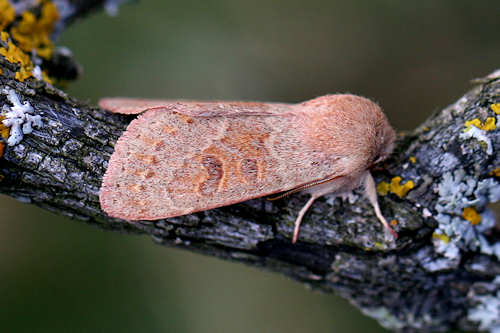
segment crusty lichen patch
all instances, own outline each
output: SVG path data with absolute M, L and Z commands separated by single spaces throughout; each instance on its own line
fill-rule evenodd
M 9 37 L 9 34 L 5 31 L 0 31 L 0 40 L 3 42 L 7 42 Z
M 442 256 L 436 270 L 453 268 L 459 264 L 462 253 L 469 251 L 477 251 L 500 258 L 500 246 L 492 245 L 484 236 L 485 232 L 495 227 L 496 221 L 493 213 L 486 208 L 488 203 L 498 201 L 500 197 L 500 184 L 493 178 L 478 180 L 466 174 L 464 170 L 460 169 L 452 173 L 450 172 L 445 173 L 437 187 L 438 196 L 438 202 L 434 208 L 438 213 L 434 217 L 439 223 L 433 235 L 433 242 L 436 252 Z
M 11 29 L 11 34 L 22 50 L 28 52 L 35 50 L 37 55 L 41 56 L 42 58 L 49 59 L 54 48 L 50 35 L 53 31 L 55 24 L 59 18 L 59 15 L 56 6 L 51 2 L 47 1 L 42 5 L 40 17 L 38 19 L 33 12 L 27 11 L 23 13 L 21 21 Z
M 22 103 L 20 100 L 19 95 L 12 89 L 6 88 L 1 91 L 2 94 L 6 95 L 8 100 L 12 104 L 11 108 L 5 105 L 1 112 L 2 112 L 1 116 L 4 118 L 1 122 L 4 127 L 9 127 L 9 133 L 7 141 L 8 145 L 11 146 L 18 144 L 22 140 L 24 135 L 33 132 L 33 127 L 42 128 L 42 121 L 40 115 L 33 115 L 34 110 L 30 103 L 26 101 Z
M 500 177 L 500 167 L 498 168 L 497 168 L 493 170 L 489 173 L 491 176 Z
M 405 327 L 406 323 L 395 316 L 386 308 L 382 307 L 378 307 L 376 308 L 361 308 L 361 311 L 366 315 L 377 320 L 382 326 L 386 328 L 391 330 L 395 330 L 400 329 Z
M 0 137 L 6 140 L 9 138 L 10 132 L 9 127 L 8 127 L 3 124 L 3 120 L 7 118 L 6 117 L 2 115 L 0 115 Z M 3 148 L 3 145 L 2 146 Z
M 15 16 L 15 10 L 8 0 L 0 0 L 0 30 L 2 30 L 6 27 L 14 20 Z
M 496 128 L 496 118 L 492 117 L 489 117 L 483 122 L 477 118 L 475 118 L 471 120 L 465 122 L 465 127 L 464 131 L 468 131 L 473 126 L 474 126 L 482 130 L 487 131 L 495 130 Z
M 389 193 L 392 193 L 396 195 L 400 198 L 403 198 L 410 190 L 414 188 L 414 182 L 411 180 L 407 181 L 403 184 L 401 184 L 402 178 L 398 176 L 391 178 L 391 183 L 382 182 L 377 185 L 377 192 L 381 195 L 385 196 Z
M 491 110 L 496 114 L 500 114 L 500 103 L 495 103 L 490 105 Z
M 472 225 L 476 225 L 480 223 L 481 221 L 481 216 L 476 210 L 474 207 L 465 207 L 462 214 L 463 218 L 470 222 Z
M 0 0 L 0 30 L 8 28 L 8 31 L 0 31 L 0 38 L 3 43 L 0 48 L 0 55 L 3 55 L 9 62 L 18 64 L 20 67 L 14 76 L 18 81 L 23 82 L 30 77 L 34 77 L 38 80 L 43 80 L 48 83 L 52 83 L 48 76 L 46 71 L 42 70 L 39 66 L 35 66 L 33 62 L 38 64 L 42 62 L 40 58 L 49 59 L 53 51 L 54 46 L 50 38 L 59 17 L 58 11 L 54 3 L 50 1 L 42 1 L 39 15 L 27 10 L 21 14 L 21 19 L 16 21 L 14 19 L 16 14 L 14 9 L 7 0 Z
M 487 154 L 490 155 L 493 153 L 493 148 L 491 140 L 486 133 L 497 129 L 495 117 L 487 117 L 484 122 L 477 118 L 472 119 L 465 122 L 463 133 L 460 134 L 460 138 L 465 139 L 474 138 L 480 142 L 484 146 L 485 144 Z M 492 107 L 492 110 L 496 110 L 496 107 Z
M 32 71 L 34 67 L 32 62 L 29 56 L 25 53 L 10 40 L 7 48 L 3 47 L 0 48 L 0 55 L 3 55 L 8 62 L 19 64 L 20 68 L 18 72 L 16 72 L 15 77 L 18 80 L 22 82 L 28 78 L 33 76 Z
M 4 125 L 3 124 L 2 122 L 6 117 L 2 115 L 0 115 L 0 135 L 4 140 L 8 139 L 9 135 L 9 128 Z
M 487 134 L 487 130 L 484 130 L 472 124 L 471 125 L 471 126 L 465 128 L 463 133 L 461 133 L 459 137 L 463 139 L 475 138 L 477 140 L 482 144 L 486 146 L 486 152 L 488 155 L 492 155 L 493 151 L 493 146 L 491 140 L 488 136 Z M 483 124 L 482 126 L 486 128 L 490 128 L 492 124 Z
M 498 276 L 485 287 L 485 283 L 482 283 L 482 287 L 477 290 L 472 289 L 469 295 L 469 299 L 476 305 L 468 311 L 467 318 L 471 321 L 478 323 L 480 331 L 488 331 L 494 333 L 500 332 L 500 276 Z M 478 293 L 486 289 L 490 294 L 482 295 Z
M 448 244 L 450 240 L 450 238 L 446 235 L 438 232 L 434 232 L 432 235 L 432 236 L 434 239 L 438 239 L 446 244 Z

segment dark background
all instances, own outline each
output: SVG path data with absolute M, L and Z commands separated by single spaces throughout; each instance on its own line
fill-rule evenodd
M 370 97 L 381 104 L 393 125 L 399 130 L 410 130 L 434 112 L 454 101 L 471 87 L 469 80 L 498 69 L 500 56 L 500 1 L 322 1 L 318 0 L 178 1 L 146 1 L 122 7 L 117 18 L 101 14 L 89 16 L 66 31 L 57 44 L 69 47 L 85 69 L 82 78 L 68 86 L 69 93 L 94 103 L 102 96 L 129 96 L 167 98 L 252 100 L 294 102 L 329 93 L 350 92 Z M 138 332 L 365 332 L 385 332 L 376 323 L 336 296 L 315 293 L 283 277 L 241 265 L 154 245 L 149 238 L 106 232 L 0 196 L 0 325 L 5 332 Z

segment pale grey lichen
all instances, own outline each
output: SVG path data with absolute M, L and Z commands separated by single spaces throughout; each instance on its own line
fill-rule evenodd
M 413 313 L 409 313 L 404 316 L 404 318 L 399 318 L 395 316 L 385 307 L 381 306 L 382 307 L 368 308 L 362 308 L 361 311 L 366 315 L 371 317 L 375 319 L 384 327 L 391 330 L 398 330 L 410 327 L 414 329 L 421 330 L 425 330 L 426 327 L 432 326 L 436 324 L 435 319 L 428 314 L 422 314 L 417 316 Z
M 497 286 L 497 293 L 492 292 L 492 295 L 473 295 L 472 300 L 478 304 L 469 310 L 468 315 L 468 319 L 479 324 L 479 329 L 484 331 L 488 330 L 492 333 L 500 333 L 500 276 L 498 276 L 491 282 L 492 286 Z
M 48 174 L 55 180 L 60 182 L 64 182 L 67 174 L 67 170 L 65 166 L 63 158 L 58 158 L 47 156 L 40 162 L 39 169 L 42 171 L 48 171 Z
M 38 80 L 42 80 L 43 79 L 41 67 L 38 65 L 36 65 L 33 70 L 33 72 L 32 72 L 34 77 Z
M 65 0 L 52 0 L 55 5 L 58 11 L 60 17 L 64 19 L 70 16 L 74 15 L 75 10 L 75 6 L 73 5 L 72 5 L 71 1 Z
M 458 158 L 453 154 L 449 152 L 446 152 L 436 157 L 431 158 L 428 162 L 433 169 L 439 169 L 442 173 L 456 169 L 457 166 L 460 162 Z
M 35 169 L 37 169 L 43 159 L 43 155 L 37 152 L 30 152 L 32 151 L 28 152 L 24 160 L 28 168 Z
M 476 180 L 467 176 L 463 169 L 458 169 L 453 174 L 450 172 L 446 172 L 438 186 L 438 195 L 439 193 L 438 203 L 435 208 L 439 212 L 461 214 L 461 210 L 465 207 L 475 204 L 467 198 L 472 195 L 476 184 Z
M 383 307 L 376 307 L 378 308 L 365 309 L 361 307 L 361 311 L 366 315 L 375 319 L 384 327 L 388 329 L 393 330 L 401 329 L 408 324 L 401 320 L 396 317 L 387 309 Z
M 33 115 L 34 110 L 28 101 L 21 103 L 19 97 L 14 89 L 6 88 L 2 90 L 2 92 L 13 106 L 3 105 L 1 113 L 5 118 L 2 122 L 6 127 L 10 127 L 9 137 L 7 141 L 9 146 L 13 146 L 19 143 L 23 138 L 24 134 L 28 134 L 32 132 L 34 126 L 38 128 L 42 127 L 42 121 L 40 115 Z
M 422 266 L 426 270 L 430 272 L 436 272 L 446 270 L 450 270 L 454 269 L 459 266 L 460 261 L 460 257 L 456 257 L 458 258 L 447 259 L 449 258 L 439 258 L 432 260 L 425 260 L 422 262 Z
M 491 245 L 483 235 L 487 231 L 495 226 L 495 218 L 491 211 L 484 209 L 488 203 L 498 201 L 500 197 L 500 184 L 494 178 L 489 178 L 479 181 L 467 175 L 462 168 L 453 173 L 449 172 L 445 173 L 437 188 L 439 196 L 435 208 L 438 213 L 435 217 L 439 224 L 434 233 L 433 242 L 436 253 L 442 256 L 437 263 L 428 263 L 426 268 L 433 271 L 437 269 L 447 269 L 455 266 L 460 259 L 462 251 L 479 251 L 485 254 L 499 257 L 499 250 L 497 245 Z M 466 207 L 472 207 L 481 212 L 481 222 L 474 225 L 462 216 Z
M 488 80 L 493 80 L 497 78 L 500 78 L 500 69 L 497 69 L 495 70 L 487 76 L 484 78 Z
M 460 256 L 452 257 L 451 256 L 445 257 L 439 257 L 437 253 L 433 252 L 428 248 L 423 248 L 417 252 L 417 257 L 420 264 L 426 271 L 433 272 L 456 269 L 460 263 Z M 447 244 L 446 241 L 442 243 Z
M 11 5 L 13 6 L 16 13 L 18 14 L 26 11 L 30 9 L 33 5 L 35 1 L 10 1 Z
M 481 142 L 485 143 L 487 147 L 486 152 L 490 156 L 493 152 L 492 143 L 490 138 L 486 135 L 486 131 L 478 128 L 474 126 L 472 126 L 464 132 L 460 134 L 459 138 L 465 139 L 474 138 Z
M 500 242 L 497 242 L 491 245 L 483 235 L 479 235 L 480 247 L 480 251 L 485 254 L 490 255 L 497 257 L 498 260 L 500 260 Z
M 111 16 L 115 16 L 118 15 L 119 9 L 120 6 L 124 3 L 130 1 L 128 0 L 107 0 L 104 4 L 104 8 L 107 14 Z
M 437 236 L 433 237 L 433 243 L 435 248 L 438 253 L 442 254 L 445 258 L 452 259 L 456 258 L 460 255 L 460 251 L 456 243 L 442 240 L 439 236 L 435 237 Z M 434 233 L 434 235 L 444 235 L 443 230 L 439 229 L 437 229 Z
M 475 299 L 480 302 L 477 306 L 469 311 L 469 319 L 472 321 L 479 322 L 479 328 L 482 330 L 488 330 L 493 333 L 500 332 L 500 291 L 494 296 L 479 296 Z
M 53 0 L 53 2 L 57 9 L 60 18 L 56 23 L 55 29 L 54 33 L 57 35 L 58 34 L 64 29 L 65 23 L 67 19 L 75 15 L 76 7 L 70 0 Z

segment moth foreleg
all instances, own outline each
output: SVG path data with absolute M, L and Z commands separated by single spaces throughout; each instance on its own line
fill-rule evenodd
M 365 179 L 365 195 L 369 200 L 373 207 L 376 215 L 379 220 L 384 226 L 386 231 L 392 234 L 395 239 L 398 235 L 391 227 L 382 214 L 378 203 L 377 196 L 376 188 L 374 180 L 370 172 L 367 172 Z

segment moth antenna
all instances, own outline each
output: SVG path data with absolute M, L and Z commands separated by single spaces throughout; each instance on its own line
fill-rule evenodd
M 328 182 L 337 178 L 343 177 L 340 174 L 340 176 L 336 176 L 328 178 L 321 180 L 311 182 L 285 192 L 275 197 L 267 198 L 267 200 L 272 201 L 278 200 L 288 196 L 295 193 L 299 192 L 312 187 L 318 185 Z
M 285 192 L 277 196 L 273 197 L 267 198 L 268 201 L 273 201 L 281 199 L 290 195 L 298 192 L 302 190 L 303 189 L 302 185 L 301 187 L 296 188 Z

